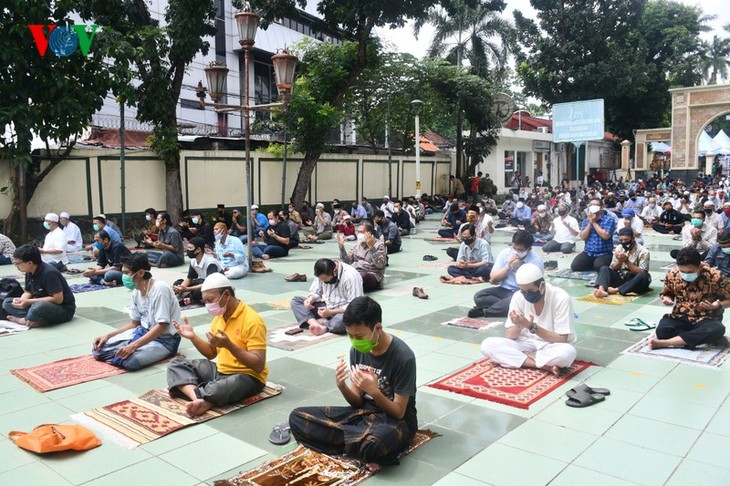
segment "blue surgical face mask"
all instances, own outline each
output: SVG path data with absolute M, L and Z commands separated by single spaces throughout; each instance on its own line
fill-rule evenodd
M 45 221 L 44 220 L 43 225 L 46 230 L 50 230 L 51 228 L 50 223 L 47 221 Z
M 214 235 L 214 239 L 217 241 L 221 241 L 222 237 L 222 233 L 219 233 Z
M 689 273 L 685 273 L 680 271 L 680 276 L 681 274 L 682 279 L 689 283 L 693 282 L 697 279 L 698 275 L 699 272 Z
M 199 220 L 199 218 L 197 217 L 193 217 L 192 219 L 192 223 L 196 225 L 198 224 Z
M 532 304 L 539 302 L 543 295 L 541 291 L 539 289 L 535 291 L 529 291 L 521 290 L 521 292 L 526 301 Z
M 721 248 L 722 252 L 725 254 L 730 254 L 730 247 L 726 248 Z

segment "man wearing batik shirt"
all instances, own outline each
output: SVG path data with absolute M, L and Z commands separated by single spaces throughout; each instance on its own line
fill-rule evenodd
M 697 250 L 684 247 L 677 255 L 677 268 L 668 272 L 660 298 L 665 305 L 674 305 L 672 312 L 661 319 L 656 330 L 656 338 L 650 340 L 650 345 L 653 349 L 668 347 L 684 347 L 692 349 L 701 344 L 707 343 L 728 345 L 722 320 L 724 308 L 730 306 L 730 281 L 718 270 L 702 264 L 701 256 Z
M 395 464 L 399 454 L 408 447 L 417 430 L 416 393 L 416 362 L 414 353 L 402 339 L 383 331 L 381 306 L 370 297 L 358 297 L 349 304 L 344 314 L 344 321 L 352 346 L 349 357 L 349 365 L 342 356 L 335 370 L 336 385 L 349 406 L 325 406 L 296 408 L 290 414 L 289 425 L 296 440 L 307 447 L 328 455 L 344 454 L 368 463 Z
M 610 265 L 601 267 L 596 280 L 594 294 L 595 298 L 604 298 L 616 294 L 643 293 L 647 291 L 651 282 L 651 277 L 649 273 L 650 255 L 648 250 L 636 241 L 633 230 L 627 226 L 618 231 L 619 245 L 615 248 L 612 260 Z

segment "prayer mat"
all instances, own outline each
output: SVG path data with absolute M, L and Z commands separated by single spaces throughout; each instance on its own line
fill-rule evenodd
M 432 238 L 424 238 L 424 241 L 432 242 L 445 243 L 458 243 L 456 239 L 454 238 L 434 237 Z
M 280 457 L 266 462 L 255 468 L 244 473 L 226 480 L 219 480 L 214 482 L 214 486 L 271 486 L 280 485 L 323 486 L 352 486 L 361 483 L 383 468 L 377 465 L 368 466 L 360 461 L 344 456 L 329 456 L 299 445 L 296 449 Z M 399 458 L 411 453 L 439 434 L 429 430 L 418 430 L 407 450 L 400 454 Z
M 40 392 L 45 392 L 121 374 L 126 373 L 125 369 L 94 359 L 92 355 L 85 355 L 61 360 L 33 367 L 11 370 L 11 373 Z M 165 363 L 171 359 L 166 359 L 158 363 Z M 177 357 L 185 357 L 181 353 Z
M 469 278 L 471 277 L 459 276 L 455 277 L 449 276 L 441 276 L 439 279 L 441 283 L 455 285 L 467 285 L 487 283 L 479 277 Z
M 69 286 L 72 293 L 76 294 L 89 292 L 108 289 L 115 287 L 105 285 L 89 283 L 85 283 L 81 284 L 70 284 Z
M 79 414 L 72 415 L 72 419 L 99 432 L 103 437 L 116 443 L 122 447 L 130 449 L 152 441 L 187 426 L 207 421 L 251 405 L 265 399 L 281 394 L 284 388 L 280 385 L 269 382 L 262 392 L 235 404 L 219 408 L 214 408 L 199 416 L 191 417 L 185 412 L 186 400 L 181 398 L 171 398 L 167 390 L 152 390 L 135 399 L 125 400 Z
M 530 405 L 550 392 L 565 383 L 573 376 L 594 364 L 576 360 L 566 373 L 558 377 L 546 371 L 526 368 L 514 369 L 503 368 L 486 358 L 467 367 L 449 376 L 428 385 L 430 387 L 449 391 L 495 402 L 523 409 L 528 409 Z
M 652 350 L 649 347 L 649 340 L 656 337 L 653 333 L 622 352 L 622 354 L 632 355 L 665 360 L 678 362 L 682 362 L 694 365 L 712 368 L 716 368 L 720 367 L 730 355 L 730 347 L 720 346 L 701 345 L 693 350 L 682 348 L 663 348 Z
M 598 272 L 592 271 L 575 272 L 570 269 L 565 269 L 554 272 L 546 272 L 546 276 L 557 278 L 575 279 L 579 280 L 590 281 L 596 278 Z
M 595 303 L 599 304 L 612 305 L 622 305 L 631 302 L 641 296 L 641 295 L 631 293 L 631 294 L 624 295 L 616 294 L 610 295 L 604 298 L 598 298 L 591 294 L 584 296 L 578 298 L 579 301 Z
M 491 321 L 484 319 L 465 317 L 457 318 L 442 323 L 442 325 L 479 330 L 485 330 L 503 325 L 503 322 Z
M 18 333 L 21 332 L 28 331 L 30 328 L 24 325 L 15 323 L 7 320 L 0 320 L 0 337 Z
M 316 344 L 340 337 L 339 335 L 328 332 L 318 336 L 312 334 L 306 330 L 300 333 L 292 335 L 287 335 L 286 331 L 300 327 L 296 324 L 286 326 L 275 328 L 268 328 L 267 333 L 267 345 L 280 349 L 288 351 L 292 351 L 304 348 Z
M 432 269 L 445 269 L 450 266 L 455 264 L 455 262 L 448 260 L 450 261 L 437 261 L 425 262 L 418 265 L 419 268 Z

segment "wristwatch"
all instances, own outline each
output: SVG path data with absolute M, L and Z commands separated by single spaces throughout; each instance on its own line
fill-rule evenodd
M 533 334 L 537 334 L 536 333 L 538 329 L 538 326 L 534 321 L 529 329 L 529 332 Z

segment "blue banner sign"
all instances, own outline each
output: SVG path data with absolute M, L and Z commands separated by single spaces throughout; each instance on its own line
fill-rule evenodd
M 604 100 L 600 99 L 590 100 L 557 104 L 553 105 L 553 143 L 598 140 L 604 139 Z

